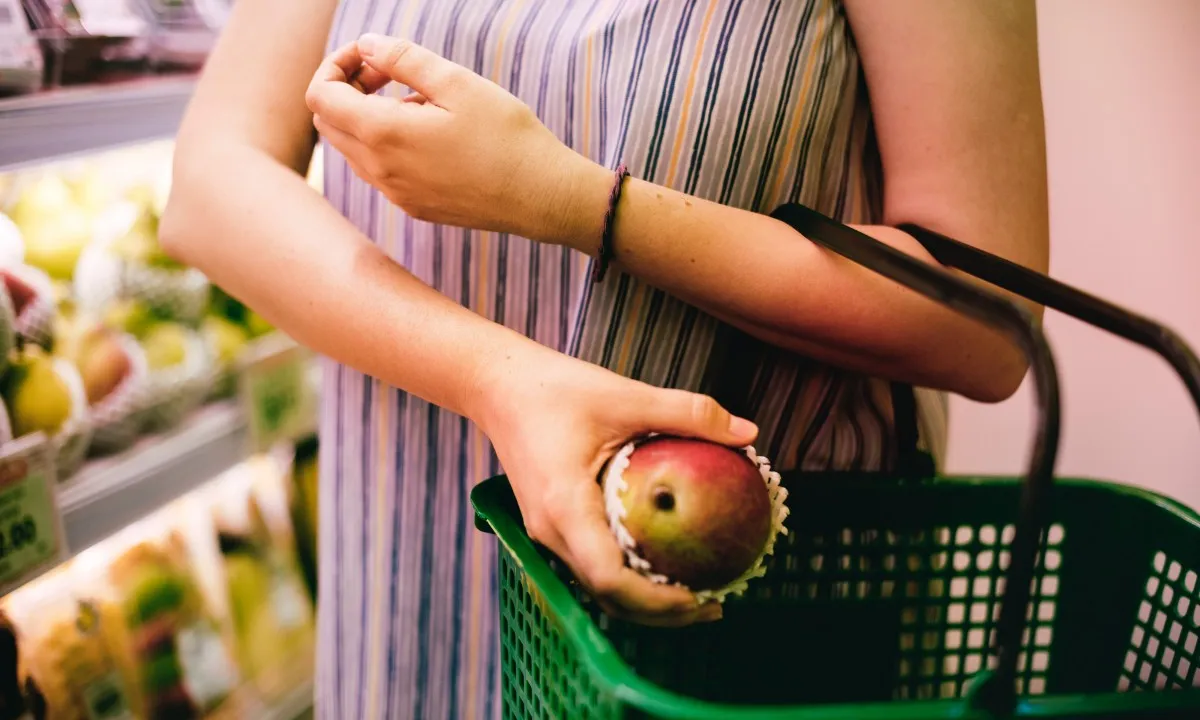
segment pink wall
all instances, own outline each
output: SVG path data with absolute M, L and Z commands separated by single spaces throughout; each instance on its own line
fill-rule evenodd
M 1200 351 L 1200 3 L 1195 0 L 1042 0 L 1038 3 L 1042 71 L 1048 139 L 1052 234 L 1051 272 L 1058 278 L 1171 325 Z M 1147 486 L 1200 508 L 1200 421 L 1170 369 L 1149 352 L 1052 312 L 1045 323 L 1058 360 L 1063 396 L 1063 432 L 1058 469 L 1059 475 L 1090 476 Z M 1015 398 L 1001 405 L 986 406 L 952 399 L 949 471 L 1017 474 L 1023 466 L 1031 440 L 1032 398 L 1028 381 Z

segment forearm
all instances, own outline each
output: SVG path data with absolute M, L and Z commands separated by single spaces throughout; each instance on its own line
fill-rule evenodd
M 760 339 L 848 369 L 881 377 L 957 392 L 976 399 L 993 400 L 1009 395 L 1024 376 L 1025 364 L 1016 349 L 1000 335 L 796 234 L 790 227 L 765 215 L 720 205 L 635 179 L 627 179 L 614 225 L 615 266 L 696 306 Z M 598 168 L 581 171 L 593 179 L 581 181 L 580 197 L 592 198 L 572 215 L 580 219 L 580 226 L 554 230 L 573 247 L 595 255 L 600 234 L 596 219 L 603 216 L 611 174 Z M 921 260 L 933 260 L 913 238 L 889 226 L 857 226 L 861 230 Z
M 161 227 L 165 248 L 181 260 L 202 270 L 215 282 L 303 344 L 338 361 L 448 409 L 472 418 L 481 412 L 480 367 L 518 353 L 530 353 L 532 342 L 466 309 L 418 280 L 390 259 L 304 182 L 302 177 L 256 149 L 239 145 L 213 151 L 214 142 L 192 142 L 203 149 L 204 157 L 188 158 L 188 148 L 180 148 L 172 197 Z M 235 167 L 233 174 L 213 170 Z

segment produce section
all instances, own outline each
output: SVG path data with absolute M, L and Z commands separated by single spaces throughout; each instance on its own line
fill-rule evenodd
M 164 254 L 156 233 L 169 191 L 173 136 L 195 84 L 195 75 L 228 9 L 222 2 L 0 2 L 0 719 L 254 718 L 293 720 L 311 710 L 316 591 L 316 415 L 320 379 L 312 356 L 205 277 Z M 320 188 L 319 161 L 309 179 Z

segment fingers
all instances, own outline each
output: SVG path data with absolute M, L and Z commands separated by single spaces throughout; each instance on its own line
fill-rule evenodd
M 348 164 L 358 177 L 370 183 L 374 180 L 365 170 L 367 150 L 361 143 L 352 136 L 325 122 L 320 115 L 314 115 L 314 126 L 320 135 L 342 154 Z
M 446 107 L 453 104 L 452 92 L 462 83 L 467 82 L 474 76 L 469 70 L 440 56 L 425 48 L 405 40 L 366 33 L 357 41 L 357 49 L 365 64 L 396 82 L 403 83 L 435 105 Z
M 721 604 L 714 602 L 708 602 L 690 611 L 682 613 L 654 614 L 642 614 L 630 612 L 610 602 L 597 599 L 597 603 L 606 614 L 616 619 L 635 624 L 658 627 L 683 627 L 698 623 L 704 623 L 717 621 L 723 617 L 723 610 Z
M 402 119 L 399 110 L 402 104 L 375 94 L 365 94 L 366 89 L 378 83 L 376 70 L 365 73 L 359 70 L 356 46 L 350 45 L 340 49 L 325 59 L 315 73 L 306 93 L 306 103 L 315 116 L 320 116 L 327 126 L 333 126 L 370 145 L 374 144 L 379 136 L 392 130 L 395 124 Z
M 713 399 L 707 396 L 680 390 L 653 388 L 648 386 L 649 396 L 645 401 L 628 406 L 635 408 L 638 422 L 650 426 L 644 429 L 670 434 L 703 439 L 732 446 L 742 446 L 750 444 L 756 440 L 758 431 L 756 426 L 748 420 L 734 416 Z
M 687 615 L 697 609 L 696 596 L 680 587 L 655 583 L 626 566 L 624 554 L 604 518 L 598 485 L 594 487 L 595 502 L 578 503 L 576 507 L 564 512 L 556 524 L 570 558 L 568 562 L 575 574 L 597 598 L 619 607 L 629 613 L 645 616 Z
M 391 81 L 389 77 L 365 64 L 356 43 L 349 43 L 339 48 L 327 58 L 327 62 L 322 68 L 323 79 L 348 83 L 365 94 L 372 94 L 377 92 Z

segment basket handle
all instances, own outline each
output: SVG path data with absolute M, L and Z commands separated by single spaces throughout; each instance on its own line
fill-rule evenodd
M 1052 352 L 1042 330 L 1029 311 L 1006 298 L 960 278 L 943 269 L 918 260 L 859 231 L 795 202 L 779 206 L 770 216 L 785 223 L 810 240 L 961 313 L 1002 331 L 1025 353 L 1035 380 L 1037 428 L 1022 490 L 1009 567 L 994 641 L 995 673 L 987 675 L 971 695 L 998 715 L 1010 715 L 1016 703 L 1016 671 L 1026 610 L 1029 605 L 1033 575 L 1046 530 L 1049 503 L 1060 430 L 1060 406 L 1058 377 Z
M 1116 335 L 1155 352 L 1168 363 L 1184 383 L 1199 414 L 1200 412 L 1200 359 L 1192 348 L 1173 330 L 1161 324 L 1046 276 L 961 242 L 914 224 L 903 224 L 897 227 L 913 236 L 941 264 L 952 267 L 996 286 Z

